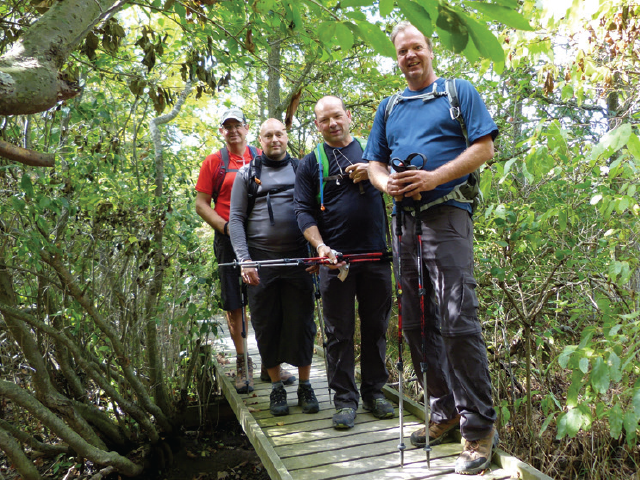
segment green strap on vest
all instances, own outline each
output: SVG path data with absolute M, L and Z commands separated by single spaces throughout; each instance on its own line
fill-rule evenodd
M 320 208 L 323 212 L 325 209 L 323 199 L 323 189 L 324 185 L 329 179 L 329 162 L 324 147 L 324 142 L 317 145 L 315 151 L 315 155 L 318 163 L 319 179 L 319 190 L 317 196 L 317 201 L 320 205 Z M 366 146 L 366 141 L 360 139 L 356 137 L 354 137 L 359 144 L 364 153 Z

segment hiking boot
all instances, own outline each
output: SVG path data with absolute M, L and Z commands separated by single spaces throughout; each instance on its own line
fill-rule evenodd
M 248 385 L 247 383 L 247 379 L 245 375 L 244 360 L 244 355 L 237 356 L 236 367 L 236 372 L 235 387 L 238 393 L 243 394 L 252 392 L 254 390 L 253 373 L 253 363 L 250 357 L 248 357 Z
M 394 417 L 394 408 L 391 403 L 384 398 L 376 398 L 368 401 L 363 401 L 363 409 L 372 413 L 374 417 L 381 419 L 390 418 Z
M 456 415 L 453 419 L 440 423 L 436 423 L 432 421 L 429 422 L 429 441 L 431 447 L 442 443 L 446 440 L 451 440 L 449 433 L 456 429 L 459 429 L 460 421 L 460 415 Z M 417 447 L 424 447 L 426 444 L 426 430 L 424 426 L 423 428 L 413 432 L 410 437 L 410 440 L 413 445 Z
M 348 408 L 344 408 L 338 409 L 332 418 L 334 428 L 339 430 L 342 429 L 348 429 L 354 427 L 354 421 L 356 417 L 356 409 L 347 407 Z
M 269 408 L 272 415 L 276 416 L 289 415 L 289 408 L 287 402 L 287 396 L 286 391 L 283 387 L 273 388 L 270 394 L 270 404 Z
M 482 439 L 475 441 L 465 441 L 464 449 L 456 461 L 455 466 L 455 473 L 473 475 L 489 468 L 492 456 L 492 449 L 498 446 L 499 438 L 497 430 L 493 427 L 488 436 Z
M 302 413 L 317 413 L 319 410 L 319 404 L 314 392 L 313 388 L 309 385 L 299 385 L 297 392 L 298 400 L 298 405 L 302 407 Z
M 296 377 L 288 371 L 280 367 L 280 379 L 284 385 L 291 385 L 296 382 Z M 262 363 L 260 377 L 261 381 L 266 382 L 272 382 L 266 368 Z

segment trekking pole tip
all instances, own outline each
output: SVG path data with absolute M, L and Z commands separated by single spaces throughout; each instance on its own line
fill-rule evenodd
M 403 467 L 404 467 L 404 452 L 406 448 L 405 444 L 403 443 L 401 443 L 398 445 L 398 449 L 400 453 L 400 466 Z

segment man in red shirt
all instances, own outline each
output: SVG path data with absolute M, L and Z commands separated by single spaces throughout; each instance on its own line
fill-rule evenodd
M 201 167 L 196 187 L 196 211 L 215 231 L 214 252 L 219 263 L 233 262 L 236 258 L 230 241 L 228 228 L 231 192 L 237 170 L 249 162 L 262 151 L 247 145 L 248 124 L 246 118 L 240 109 L 233 107 L 223 113 L 219 130 L 225 142 L 225 147 L 217 152 L 206 157 Z M 229 329 L 237 354 L 237 363 L 236 388 L 240 394 L 253 391 L 253 364 L 249 357 L 247 369 L 249 374 L 248 384 L 245 377 L 244 360 L 244 348 L 242 336 L 242 307 L 239 272 L 237 268 L 223 268 L 219 270 L 222 307 L 226 314 Z M 293 383 L 296 379 L 287 372 L 283 372 L 288 384 Z M 221 166 L 226 173 L 220 174 Z M 265 371 L 267 382 L 270 379 Z M 210 206 L 213 199 L 214 207 Z

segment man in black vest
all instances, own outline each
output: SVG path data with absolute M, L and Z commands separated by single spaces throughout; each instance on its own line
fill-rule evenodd
M 298 403 L 304 413 L 316 413 L 320 408 L 309 380 L 316 329 L 313 317 L 313 286 L 311 277 L 304 266 L 267 267 L 259 269 L 250 266 L 242 268 L 242 279 L 248 286 L 248 296 L 252 323 L 261 357 L 271 379 L 270 411 L 274 416 L 289 414 L 287 395 L 282 382 L 280 363 L 285 362 L 298 367 L 299 376 Z M 277 119 L 269 119 L 261 126 L 259 140 L 264 152 L 248 165 L 241 168 L 235 179 L 231 197 L 230 224 L 231 241 L 240 262 L 304 257 L 306 253 L 306 242 L 298 227 L 293 206 L 293 189 L 298 160 L 290 157 L 286 150 L 288 139 L 285 126 Z

